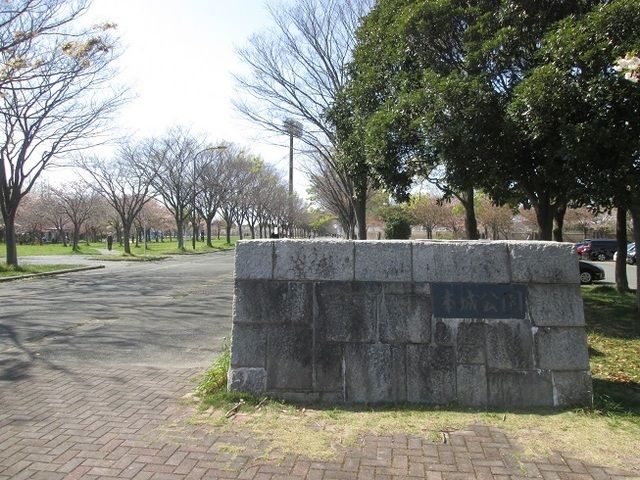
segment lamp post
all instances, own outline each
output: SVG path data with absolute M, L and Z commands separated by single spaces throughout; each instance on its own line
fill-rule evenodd
M 196 170 L 197 166 L 196 164 L 198 156 L 205 152 L 209 151 L 220 150 L 224 150 L 228 147 L 222 144 L 221 146 L 211 147 L 207 147 L 197 152 L 193 157 L 192 185 L 192 247 L 194 251 L 196 248 L 197 226 L 196 215 Z
M 289 223 L 291 223 L 293 215 L 293 141 L 294 137 L 299 138 L 302 134 L 302 124 L 294 119 L 288 118 L 283 122 L 285 131 L 289 134 L 290 139 L 289 150 L 289 190 L 288 203 Z M 289 236 L 291 236 L 291 232 L 289 229 Z

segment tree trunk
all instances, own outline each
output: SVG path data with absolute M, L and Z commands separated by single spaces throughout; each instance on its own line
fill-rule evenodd
M 6 253 L 6 261 L 7 265 L 18 267 L 17 245 L 15 231 L 15 215 L 9 215 L 3 219 L 5 226 L 5 231 Z
M 539 229 L 539 239 L 541 240 L 552 241 L 553 229 L 554 213 L 549 201 L 541 201 L 536 204 L 535 209 L 537 221 Z
M 626 219 L 627 209 L 624 207 L 618 207 L 616 217 L 616 228 L 617 250 L 617 258 L 615 266 L 615 274 L 616 290 L 619 292 L 627 292 L 629 288 L 626 265 L 627 251 L 627 226 Z
M 563 231 L 564 219 L 566 212 L 567 208 L 567 204 L 561 204 L 557 209 L 554 215 L 555 223 L 556 227 L 553 231 L 553 237 L 556 242 L 563 242 Z
M 367 240 L 366 209 L 366 189 L 362 188 L 356 192 L 356 196 L 353 203 L 356 218 L 357 230 L 357 240 Z M 354 238 L 356 237 L 352 233 L 350 237 Z M 352 227 L 350 231 L 353 232 L 353 228 Z
M 251 235 L 251 239 L 255 239 L 255 224 L 249 224 L 250 233 Z
M 206 219 L 206 236 L 207 246 L 212 248 L 213 247 L 212 242 L 212 226 L 213 218 L 208 218 L 210 219 Z
M 131 255 L 130 237 L 131 225 L 124 223 L 123 226 L 123 234 L 122 238 L 123 242 L 123 249 L 125 254 Z
M 184 224 L 183 219 L 176 219 L 177 233 L 178 249 L 181 250 L 185 250 L 184 239 Z
M 231 237 L 231 226 L 229 222 L 227 222 L 225 227 L 226 233 L 226 242 L 227 244 L 231 244 L 230 235 Z
M 636 256 L 636 267 L 638 264 L 638 253 L 640 250 L 640 199 L 635 199 L 630 208 L 631 215 L 633 222 L 633 234 L 635 246 Z M 636 274 L 636 299 L 637 309 L 640 313 L 640 275 Z
M 72 239 L 72 250 L 75 252 L 79 251 L 79 226 L 74 225 Z
M 462 203 L 465 210 L 465 230 L 467 239 L 472 240 L 479 240 L 479 234 L 475 212 L 474 191 L 473 187 L 468 187 L 462 196 Z

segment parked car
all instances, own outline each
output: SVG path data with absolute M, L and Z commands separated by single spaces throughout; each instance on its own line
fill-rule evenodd
M 635 247 L 635 243 L 631 243 L 627 251 L 627 257 L 626 261 L 627 263 L 632 265 L 637 264 L 637 256 Z
M 588 239 L 585 240 L 577 243 L 576 242 L 575 247 L 576 253 L 581 257 L 586 244 L 586 242 L 591 241 Z
M 617 239 L 593 239 L 586 241 L 581 254 L 582 258 L 593 260 L 604 261 L 608 259 L 612 259 L 614 254 L 617 250 Z
M 629 261 L 629 256 L 630 252 L 632 249 L 635 250 L 635 244 L 632 242 L 631 242 L 627 244 L 627 263 L 631 263 Z M 617 250 L 614 254 L 613 259 L 614 262 L 617 261 L 618 253 L 618 251 Z
M 591 263 L 585 261 L 579 260 L 580 279 L 580 283 L 584 285 L 585 284 L 590 284 L 594 281 L 599 281 L 605 279 L 605 274 L 604 270 L 600 267 Z

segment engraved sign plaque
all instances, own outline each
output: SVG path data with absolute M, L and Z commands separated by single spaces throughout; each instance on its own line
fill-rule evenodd
M 513 284 L 454 283 L 433 283 L 432 287 L 433 316 L 443 318 L 475 318 L 498 319 L 524 319 L 526 313 L 527 285 Z

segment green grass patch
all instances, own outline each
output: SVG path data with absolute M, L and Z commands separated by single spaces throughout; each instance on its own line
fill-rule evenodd
M 124 253 L 119 255 L 104 255 L 100 257 L 100 261 L 123 262 L 148 262 L 165 260 L 170 257 L 163 255 L 129 255 Z
M 24 264 L 17 267 L 0 263 L 0 277 L 5 277 L 20 276 L 28 274 L 44 273 L 59 270 L 63 270 L 81 267 L 83 265 L 64 264 L 42 265 Z
M 560 411 L 550 410 L 514 411 L 465 409 L 446 407 L 442 408 L 411 405 L 394 405 L 371 408 L 366 406 L 339 406 L 294 404 L 271 399 L 264 401 L 248 395 L 226 392 L 230 353 L 227 346 L 196 388 L 196 396 L 200 402 L 200 412 L 192 420 L 223 432 L 243 429 L 256 437 L 269 440 L 274 458 L 291 453 L 319 459 L 331 459 L 341 447 L 355 445 L 365 434 L 384 435 L 400 433 L 441 441 L 443 432 L 466 428 L 477 423 L 500 428 L 523 447 L 522 462 L 559 450 L 592 463 L 627 468 L 640 468 L 640 415 L 638 397 L 640 378 L 640 325 L 632 294 L 619 294 L 612 288 L 604 286 L 582 286 L 594 383 L 595 408 Z M 237 406 L 237 413 L 228 416 L 230 410 Z
M 610 286 L 586 286 L 582 287 L 590 353 L 590 361 L 594 384 L 594 398 L 596 408 L 609 415 L 624 415 L 629 419 L 640 424 L 640 317 L 636 309 L 634 293 L 620 293 Z
M 70 246 L 65 247 L 61 244 L 53 244 L 31 245 L 24 244 L 17 246 L 17 251 L 18 257 L 31 256 L 43 256 L 66 255 L 94 255 L 99 254 L 98 249 L 100 244 L 93 244 L 89 245 L 83 244 L 79 244 L 79 250 L 74 252 Z M 2 257 L 6 257 L 6 244 L 0 242 L 0 253 Z
M 178 255 L 200 254 L 211 253 L 226 250 L 231 250 L 235 248 L 235 244 L 238 239 L 233 237 L 230 244 L 226 244 L 226 239 L 212 240 L 212 247 L 207 246 L 206 242 L 197 241 L 195 250 L 192 249 L 192 244 L 190 240 L 185 241 L 185 249 L 181 251 L 178 247 L 178 242 L 165 240 L 164 242 L 157 242 L 153 241 L 147 243 L 146 250 L 143 243 L 139 243 L 139 245 L 131 244 L 131 254 L 137 257 L 147 256 Z M 115 243 L 113 245 L 113 252 L 120 253 L 124 253 L 122 246 Z M 106 243 L 99 248 L 106 249 Z

